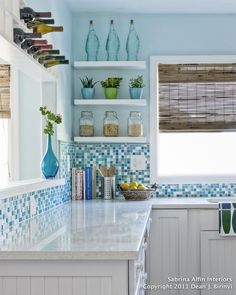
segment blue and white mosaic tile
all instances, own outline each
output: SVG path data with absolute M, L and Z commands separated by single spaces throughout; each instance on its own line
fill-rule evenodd
M 95 166 L 103 165 L 110 166 L 112 165 L 116 167 L 116 180 L 118 184 L 125 181 L 129 182 L 132 180 L 134 180 L 149 184 L 150 180 L 150 153 L 148 144 L 86 144 L 70 143 L 60 142 L 60 155 L 61 167 L 60 172 L 62 177 L 68 178 L 71 172 L 71 167 L 77 167 L 84 168 L 88 166 L 97 165 Z M 131 171 L 130 168 L 131 155 L 144 155 L 146 159 L 146 167 L 145 171 Z M 98 197 L 102 197 L 101 196 L 100 178 L 97 172 L 97 193 Z M 117 191 L 117 197 L 119 194 Z
M 150 183 L 150 153 L 148 144 L 141 144 L 137 145 L 129 144 L 87 144 L 69 143 L 61 142 L 60 146 L 61 148 L 61 172 L 63 177 L 70 177 L 70 167 L 83 167 L 94 164 L 99 165 L 115 165 L 117 169 L 117 182 L 129 181 L 133 179 L 145 183 Z M 156 197 L 228 197 L 236 195 L 236 184 L 159 184 L 157 190 Z M 134 172 L 130 170 L 130 157 L 132 154 L 137 155 L 144 154 L 146 158 L 146 170 L 142 171 Z M 100 197 L 100 181 L 97 175 L 97 192 Z
M 36 215 L 43 213 L 57 206 L 70 200 L 71 194 L 71 167 L 78 167 L 84 168 L 86 166 L 97 165 L 114 165 L 117 170 L 116 178 L 118 183 L 126 181 L 136 180 L 145 183 L 150 183 L 150 152 L 148 144 L 94 144 L 84 144 L 60 142 L 60 177 L 67 179 L 64 185 L 15 196 L 6 199 L 0 200 L 0 231 L 6 233 L 12 227 L 32 217 L 30 213 L 30 200 L 32 196 L 36 199 Z M 228 197 L 236 195 L 236 184 L 160 184 L 155 197 Z M 145 171 L 130 171 L 130 165 L 131 155 L 144 155 L 146 159 L 146 167 Z M 100 189 L 100 178 L 97 174 L 97 195 L 101 198 Z
M 162 184 L 158 185 L 158 188 L 156 196 L 159 197 L 231 197 L 236 195 L 236 184 L 223 184 L 218 183 L 220 184 Z
M 23 194 L 0 200 L 0 232 L 4 231 L 5 234 L 11 227 L 16 226 L 20 223 L 32 217 L 30 213 L 30 201 L 31 197 L 34 197 L 36 204 L 36 215 L 43 213 L 65 202 L 69 201 L 68 189 L 67 185 L 61 185 L 63 186 L 58 186 L 24 194 Z

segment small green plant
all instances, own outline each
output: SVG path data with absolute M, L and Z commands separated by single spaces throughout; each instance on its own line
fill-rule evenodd
M 61 124 L 62 122 L 62 116 L 59 114 L 55 114 L 48 110 L 46 106 L 41 106 L 40 109 L 41 115 L 44 117 L 45 121 L 45 126 L 43 130 L 44 133 L 46 134 L 53 135 L 54 133 L 54 125 L 57 124 Z
M 145 86 L 143 82 L 143 77 L 144 76 L 140 75 L 136 78 L 134 78 L 130 79 L 129 87 L 132 88 L 143 88 Z
M 101 84 L 103 88 L 119 88 L 120 86 L 120 84 L 122 80 L 122 78 L 118 77 L 108 77 L 110 78 L 105 79 L 107 80 L 101 81 Z
M 93 82 L 93 78 L 88 78 L 87 76 L 84 78 L 80 78 L 80 80 L 82 84 L 83 88 L 94 88 L 94 87 L 98 82 L 99 81 Z

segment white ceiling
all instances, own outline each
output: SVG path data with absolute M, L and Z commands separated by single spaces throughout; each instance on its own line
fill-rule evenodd
M 236 13 L 236 0 L 66 0 L 70 6 L 73 11 L 82 12 L 114 12 L 137 13 L 221 13 Z

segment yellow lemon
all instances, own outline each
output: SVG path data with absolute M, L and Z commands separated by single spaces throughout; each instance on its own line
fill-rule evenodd
M 133 190 L 137 190 L 137 186 L 133 183 L 130 184 L 130 189 Z
M 138 188 L 140 190 L 144 190 L 142 191 L 146 190 L 146 187 L 143 185 L 139 185 Z
M 130 187 L 128 183 L 123 183 L 120 185 L 123 190 L 129 190 Z
M 136 186 L 137 188 L 138 184 L 139 183 L 132 181 L 130 184 L 130 188 L 132 186 Z

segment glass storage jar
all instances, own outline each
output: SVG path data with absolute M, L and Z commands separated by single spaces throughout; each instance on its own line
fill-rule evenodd
M 115 137 L 119 136 L 119 123 L 117 115 L 117 113 L 113 111 L 106 111 L 104 121 L 103 135 L 106 137 Z
M 81 137 L 90 137 L 94 136 L 94 124 L 93 113 L 90 111 L 82 111 L 81 113 L 81 117 L 79 121 L 80 127 L 79 132 Z
M 141 113 L 136 111 L 131 111 L 128 120 L 128 136 L 133 137 L 139 137 L 143 136 L 143 123 Z

